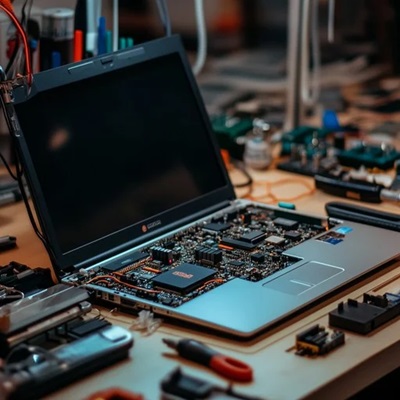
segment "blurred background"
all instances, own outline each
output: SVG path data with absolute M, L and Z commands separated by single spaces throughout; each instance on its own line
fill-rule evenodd
M 288 113 L 289 68 L 298 68 L 297 62 L 288 56 L 290 31 L 293 27 L 293 16 L 291 10 L 297 2 L 303 4 L 307 0 L 205 0 L 201 3 L 206 31 L 206 48 L 205 61 L 196 75 L 210 116 L 230 112 L 249 114 L 253 117 L 262 116 L 278 129 L 282 129 Z M 383 77 L 396 77 L 400 72 L 400 50 L 398 45 L 400 36 L 400 2 L 393 0 L 320 0 L 315 2 L 317 14 L 311 35 L 316 35 L 319 62 L 318 79 L 313 81 L 318 87 L 318 100 L 307 105 L 304 113 L 319 115 L 323 109 L 332 109 L 339 113 L 346 105 L 346 100 L 343 96 L 343 87 Z M 166 35 L 157 0 L 118 0 L 119 36 L 132 38 L 136 44 Z M 172 33 L 181 34 L 191 62 L 195 63 L 199 50 L 199 27 L 196 19 L 195 0 L 166 0 Z M 31 16 L 41 26 L 41 12 L 56 5 L 54 1 L 46 0 L 23 1 L 15 0 L 13 4 L 16 10 L 28 4 L 32 7 Z M 7 41 L 10 36 L 10 22 L 5 14 L 0 13 L 0 66 L 7 64 Z M 107 22 L 107 27 L 111 29 L 113 0 L 102 0 L 102 12 Z M 75 10 L 77 0 L 58 0 L 56 6 Z M 0 149 L 6 152 L 8 138 L 4 133 L 4 125 L 0 125 Z M 329 39 L 329 17 L 333 23 L 334 37 Z M 316 59 L 311 57 L 309 65 L 311 69 L 316 65 Z M 329 14 L 330 5 L 334 5 L 334 14 Z M 313 47 L 311 53 L 317 48 Z

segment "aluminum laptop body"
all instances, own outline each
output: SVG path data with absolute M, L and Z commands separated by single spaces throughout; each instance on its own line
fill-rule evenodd
M 237 199 L 225 168 L 201 97 L 179 35 L 149 42 L 124 50 L 38 73 L 29 92 L 22 88 L 15 90 L 15 111 L 19 124 L 14 134 L 26 174 L 33 203 L 54 268 L 63 283 L 88 286 L 96 301 L 136 312 L 142 309 L 241 338 L 248 338 L 277 324 L 399 256 L 400 234 L 352 222 L 330 222 L 325 217 L 307 216 L 297 212 Z

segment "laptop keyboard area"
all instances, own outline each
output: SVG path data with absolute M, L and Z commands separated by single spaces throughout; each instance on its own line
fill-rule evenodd
M 101 300 L 112 303 L 116 296 L 122 303 L 127 294 L 167 306 L 176 307 L 235 278 L 243 279 L 252 282 L 257 282 L 295 263 L 300 260 L 285 254 L 288 249 L 327 230 L 324 221 L 315 218 L 268 208 L 260 205 L 247 205 L 236 210 L 227 212 L 221 212 L 188 228 L 104 265 L 80 271 L 66 278 L 64 282 L 76 285 L 87 285 L 96 291 L 96 296 Z

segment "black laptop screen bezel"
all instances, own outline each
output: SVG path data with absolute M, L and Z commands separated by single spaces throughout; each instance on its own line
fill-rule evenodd
M 34 82 L 29 95 L 24 88 L 15 89 L 15 97 L 16 113 L 18 117 L 18 105 L 27 101 L 36 94 L 67 84 L 80 81 L 93 76 L 99 75 L 110 70 L 117 70 L 125 67 L 171 54 L 178 54 L 199 111 L 223 179 L 224 184 L 217 189 L 193 200 L 168 210 L 158 215 L 123 228 L 114 233 L 67 251 L 63 251 L 60 245 L 45 198 L 40 182 L 27 141 L 22 130 L 16 133 L 17 144 L 26 175 L 34 207 L 43 233 L 52 252 L 52 261 L 57 271 L 72 267 L 84 267 L 103 260 L 120 252 L 147 242 L 152 239 L 180 226 L 195 217 L 199 218 L 203 212 L 217 208 L 219 204 L 226 204 L 235 199 L 235 193 L 227 172 L 200 93 L 180 37 L 174 35 L 142 44 L 126 51 L 120 51 L 103 56 L 96 57 L 80 62 L 41 72 L 34 76 Z M 144 232 L 143 227 L 155 227 Z

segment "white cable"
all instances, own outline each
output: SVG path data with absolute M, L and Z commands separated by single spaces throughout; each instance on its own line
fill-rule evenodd
M 102 4 L 102 0 L 86 0 L 87 16 L 87 21 L 86 44 L 86 51 L 95 55 L 97 54 L 97 27 L 100 15 L 101 15 Z
M 198 40 L 198 44 L 196 62 L 192 68 L 195 75 L 198 75 L 202 69 L 205 63 L 207 50 L 207 36 L 205 22 L 203 4 L 203 0 L 195 0 L 195 9 L 197 30 Z
M 113 35 L 112 37 L 113 41 L 112 46 L 113 51 L 117 51 L 118 50 L 119 30 L 119 1 L 117 0 L 113 0 Z

